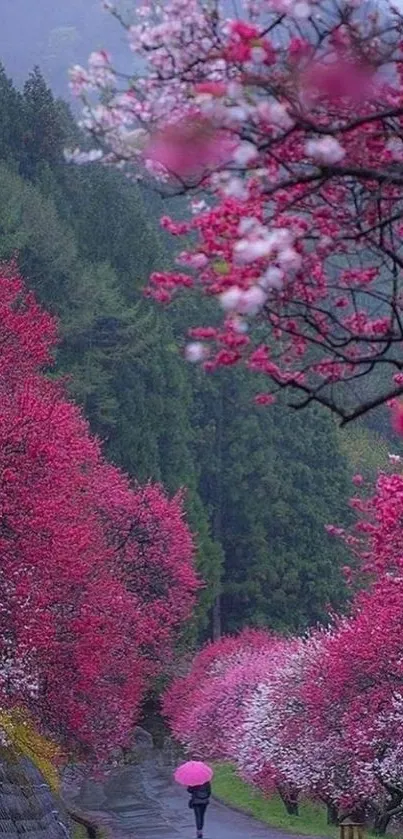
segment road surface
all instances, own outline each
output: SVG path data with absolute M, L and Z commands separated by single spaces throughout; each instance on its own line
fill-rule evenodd
M 187 805 L 188 797 L 187 792 L 170 782 L 169 777 L 159 766 L 155 758 L 150 757 L 139 766 L 131 766 L 113 771 L 101 782 L 85 782 L 80 791 L 74 798 L 75 803 L 88 812 L 96 813 L 99 821 L 106 827 L 112 839 L 192 839 L 196 836 L 192 812 Z M 212 800 L 207 812 L 204 834 L 205 839 L 287 839 L 287 834 L 263 825 Z M 299 839 L 294 835 L 291 839 Z

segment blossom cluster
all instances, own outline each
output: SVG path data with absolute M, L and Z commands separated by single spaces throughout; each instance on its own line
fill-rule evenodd
M 402 297 L 396 277 L 400 271 L 398 249 L 403 223 L 401 204 L 403 131 L 402 84 L 403 18 L 393 4 L 365 9 L 353 0 L 336 3 L 329 0 L 246 0 L 236 16 L 229 17 L 226 4 L 187 0 L 168 0 L 162 4 L 136 4 L 126 22 L 111 2 L 106 6 L 122 22 L 135 69 L 129 78 L 119 72 L 106 50 L 91 54 L 88 66 L 71 68 L 71 86 L 83 102 L 82 123 L 98 144 L 89 152 L 72 151 L 69 158 L 80 163 L 100 158 L 137 176 L 152 177 L 165 192 L 190 196 L 188 223 L 162 219 L 164 226 L 191 243 L 180 257 L 188 272 L 166 271 L 152 275 L 147 293 L 165 303 L 180 289 L 196 287 L 217 300 L 224 314 L 221 326 L 190 342 L 185 356 L 211 371 L 222 365 L 242 364 L 266 378 L 267 392 L 259 401 L 267 404 L 284 388 L 303 404 L 314 399 L 335 410 L 344 419 L 364 411 L 352 382 L 370 373 L 379 361 L 385 374 L 385 400 L 402 392 L 400 353 Z

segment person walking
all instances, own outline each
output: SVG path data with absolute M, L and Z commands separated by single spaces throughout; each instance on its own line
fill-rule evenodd
M 197 839 L 203 839 L 203 830 L 206 810 L 210 800 L 211 792 L 211 783 L 208 781 L 200 785 L 194 786 L 188 786 L 187 790 L 190 795 L 189 808 L 193 809 L 195 817 L 197 834 Z
M 189 807 L 194 810 L 197 833 L 197 839 L 203 839 L 203 829 L 206 810 L 210 800 L 211 792 L 211 781 L 213 777 L 213 769 L 204 762 L 195 760 L 190 760 L 180 765 L 174 772 L 174 778 L 177 783 L 186 788 L 190 795 Z

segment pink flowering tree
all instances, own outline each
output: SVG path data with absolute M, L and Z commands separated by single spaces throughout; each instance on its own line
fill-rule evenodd
M 261 677 L 262 670 L 267 664 L 267 658 L 273 654 L 276 645 L 274 641 L 268 645 L 264 645 L 253 653 L 250 648 L 240 649 L 236 659 L 220 662 L 220 669 L 204 677 L 194 701 L 181 713 L 179 729 L 181 740 L 190 754 L 212 760 L 222 760 L 237 764 L 239 755 L 244 720 L 248 710 L 250 700 Z
M 238 13 L 217 0 L 171 0 L 157 7 L 152 3 L 135 4 L 125 20 L 110 1 L 103 3 L 123 25 L 134 62 L 133 76 L 123 76 L 107 52 L 92 53 L 87 68 L 71 68 L 71 86 L 84 103 L 83 124 L 97 142 L 91 152 L 72 151 L 68 157 L 78 162 L 100 159 L 140 177 L 153 178 L 165 193 L 189 195 L 189 220 L 179 223 L 166 216 L 161 223 L 175 235 L 187 239 L 176 269 L 152 274 L 147 292 L 160 301 L 169 301 L 179 289 L 192 289 L 215 298 L 222 311 L 222 324 L 192 330 L 185 354 L 208 369 L 239 364 L 262 374 L 263 390 L 257 401 L 267 404 L 285 389 L 289 404 L 301 408 L 314 400 L 328 407 L 346 422 L 403 393 L 403 377 L 400 344 L 403 336 L 400 282 L 403 209 L 401 200 L 403 149 L 402 66 L 403 20 L 397 9 L 386 1 L 382 6 L 330 0 L 245 0 Z M 376 371 L 377 386 L 360 387 L 360 380 Z
M 296 680 L 297 670 L 294 666 L 299 657 L 299 640 L 284 641 L 273 653 L 268 655 L 260 670 L 259 678 L 251 694 L 243 723 L 237 759 L 237 765 L 242 776 L 256 784 L 266 794 L 275 791 L 279 792 L 288 813 L 298 815 L 298 798 L 303 789 L 301 782 L 301 770 L 297 778 L 291 769 L 296 757 L 294 747 L 298 747 L 298 743 L 285 742 L 288 729 L 288 719 L 295 709 L 295 701 L 299 672 Z M 285 683 L 291 667 L 292 673 L 286 688 Z M 302 765 L 300 768 L 306 778 L 306 769 Z
M 287 640 L 258 634 L 252 639 L 244 634 L 209 645 L 197 656 L 188 675 L 173 682 L 165 697 L 164 710 L 174 733 L 192 757 L 232 762 L 242 777 L 266 794 L 279 793 L 288 812 L 297 815 L 299 797 L 308 796 L 327 804 L 329 821 L 337 821 L 345 816 L 371 820 L 379 832 L 384 832 L 392 816 L 401 813 L 403 796 L 400 766 L 402 751 L 401 726 L 403 707 L 400 689 L 399 645 L 395 641 L 399 611 L 395 610 L 396 621 L 388 621 L 388 607 L 382 608 L 375 592 L 360 600 L 360 606 L 353 618 L 340 620 L 332 630 L 317 631 L 304 638 Z M 384 640 L 383 655 L 385 667 L 380 666 L 379 630 Z
M 231 718 L 227 705 L 234 702 L 235 685 L 238 683 L 236 674 L 252 661 L 259 659 L 278 644 L 275 637 L 264 631 L 246 629 L 237 636 L 225 636 L 215 643 L 210 643 L 196 655 L 187 674 L 174 680 L 164 695 L 162 709 L 174 734 L 190 753 L 199 755 L 205 758 L 220 758 L 230 759 L 233 755 L 231 744 L 238 730 L 239 714 Z M 239 686 L 239 699 L 243 689 Z
M 380 473 L 373 494 L 354 498 L 352 503 L 358 512 L 358 521 L 352 533 L 342 534 L 359 560 L 353 576 L 358 575 L 366 582 L 366 591 L 356 594 L 351 618 L 337 621 L 334 631 L 325 639 L 322 658 L 311 665 L 307 676 L 304 696 L 307 707 L 311 709 L 312 729 L 315 735 L 326 729 L 341 733 L 350 768 L 351 784 L 339 800 L 342 807 L 354 806 L 371 815 L 378 830 L 384 831 L 392 816 L 403 812 L 403 790 L 400 768 L 402 741 L 400 720 L 402 697 L 402 646 L 400 629 L 403 615 L 403 584 L 401 550 L 401 520 L 403 477 L 399 471 L 392 474 Z M 399 469 L 399 458 L 393 456 L 395 468 Z
M 261 669 L 259 682 L 251 697 L 245 718 L 238 756 L 238 766 L 243 776 L 251 780 L 265 793 L 275 790 L 279 793 L 289 813 L 298 814 L 298 801 L 301 796 L 308 796 L 327 804 L 328 822 L 337 822 L 342 810 L 342 798 L 351 788 L 353 775 L 350 758 L 341 732 L 329 725 L 317 725 L 314 706 L 308 699 L 312 668 L 321 668 L 326 642 L 333 633 L 322 630 L 303 638 L 292 639 L 284 644 L 279 656 L 268 658 L 265 667 Z
M 147 692 L 173 656 L 179 629 L 190 617 L 199 583 L 193 564 L 193 541 L 185 520 L 181 497 L 168 498 L 159 485 L 135 486 L 116 468 L 104 461 L 99 442 L 91 437 L 87 423 L 78 408 L 68 400 L 63 383 L 50 378 L 48 372 L 57 343 L 57 323 L 42 310 L 12 265 L 0 265 L 0 554 L 0 708 L 7 710 L 25 710 L 38 726 L 78 760 L 85 759 L 93 767 L 129 744 Z
M 401 513 L 403 497 L 403 475 L 399 472 L 380 474 L 374 491 L 366 497 L 359 476 L 354 479 L 362 494 L 351 500 L 358 513 L 356 526 L 347 534 L 335 529 L 336 536 L 343 535 L 355 555 L 353 576 L 366 584 L 365 589 L 357 588 L 348 617 L 333 616 L 329 628 L 311 631 L 306 637 L 285 639 L 250 630 L 208 646 L 197 655 L 188 674 L 172 683 L 165 697 L 164 710 L 174 733 L 192 754 L 212 759 L 224 759 L 234 764 L 241 776 L 267 794 L 279 792 L 289 812 L 298 813 L 298 797 L 309 796 L 327 804 L 329 820 L 336 821 L 347 816 L 366 821 L 383 834 L 392 818 L 403 814 L 403 783 L 401 769 L 403 754 L 403 650 L 401 632 L 403 617 L 403 584 L 401 546 Z M 400 470 L 399 458 L 393 458 L 396 469 Z
M 188 676 L 173 682 L 164 699 L 163 709 L 174 733 L 192 755 L 208 759 L 229 761 L 238 767 L 240 774 L 266 792 L 278 791 L 290 813 L 298 811 L 298 788 L 280 766 L 278 747 L 265 754 L 262 749 L 263 740 L 269 747 L 269 737 L 279 737 L 279 674 L 290 657 L 289 648 L 298 644 L 266 633 L 247 630 L 232 638 L 228 637 L 208 646 L 196 657 Z M 265 737 L 263 720 L 270 729 L 270 736 Z M 270 683 L 272 703 L 266 690 L 266 685 Z
M 398 629 L 402 616 L 402 604 L 400 587 L 396 588 L 395 582 L 385 581 L 381 587 L 358 597 L 352 617 L 339 622 L 334 631 L 324 637 L 322 656 L 307 667 L 303 691 L 303 700 L 312 738 L 325 746 L 329 772 L 326 779 L 327 795 L 341 814 L 371 819 L 379 832 L 384 832 L 392 816 L 402 812 L 403 793 L 400 766 L 402 737 L 400 724 L 401 708 L 401 659 L 402 647 Z M 319 796 L 324 797 L 319 785 Z

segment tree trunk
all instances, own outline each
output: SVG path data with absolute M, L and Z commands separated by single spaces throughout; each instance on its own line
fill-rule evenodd
M 378 835 L 384 835 L 388 826 L 391 817 L 388 812 L 383 812 L 378 815 L 375 819 L 374 824 L 374 832 Z
M 216 542 L 221 544 L 222 540 L 222 520 L 223 486 L 222 442 L 223 434 L 223 397 L 222 390 L 220 390 L 216 428 L 215 451 L 217 468 L 216 477 L 216 495 L 213 518 L 213 537 Z M 212 635 L 213 641 L 219 640 L 222 634 L 221 593 L 219 592 L 216 596 L 212 613 Z
M 392 817 L 397 816 L 401 817 L 402 812 L 403 792 L 388 785 L 383 781 L 381 781 L 388 792 L 391 798 L 388 809 L 378 813 L 374 822 L 374 832 L 379 835 L 384 835 Z
M 327 814 L 327 825 L 337 825 L 339 822 L 338 810 L 337 806 L 333 803 L 326 802 Z
M 299 808 L 298 801 L 297 801 L 290 799 L 284 799 L 284 804 L 289 815 L 299 816 Z
M 222 634 L 221 625 L 221 599 L 220 594 L 217 594 L 213 607 L 212 620 L 212 636 L 214 642 L 220 639 Z
M 277 789 L 280 796 L 288 814 L 290 815 L 299 816 L 298 793 L 291 789 L 285 788 L 281 786 L 277 786 Z

